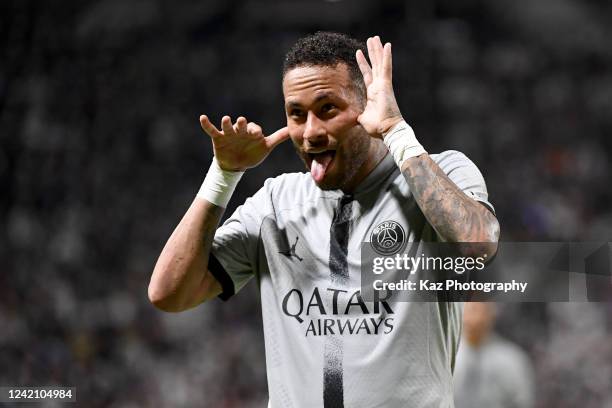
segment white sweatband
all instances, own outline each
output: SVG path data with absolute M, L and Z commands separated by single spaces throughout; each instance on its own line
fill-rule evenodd
M 215 157 L 214 156 L 212 162 L 204 181 L 197 195 L 199 197 L 204 199 L 217 206 L 226 208 L 229 201 L 236 186 L 244 173 L 240 171 L 230 171 L 221 169 Z
M 404 120 L 392 127 L 390 131 L 383 138 L 385 144 L 391 153 L 397 165 L 400 169 L 404 161 L 410 158 L 416 157 L 427 152 L 418 141 L 413 130 Z

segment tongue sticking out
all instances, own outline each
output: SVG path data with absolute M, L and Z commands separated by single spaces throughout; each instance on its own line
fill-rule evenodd
M 327 169 L 333 158 L 333 154 L 330 152 L 325 152 L 327 153 L 318 154 L 313 158 L 311 166 L 311 175 L 316 183 L 320 182 L 323 178 Z

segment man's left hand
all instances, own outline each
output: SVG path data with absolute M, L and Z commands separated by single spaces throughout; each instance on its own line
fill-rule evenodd
M 356 58 L 365 82 L 367 93 L 367 102 L 364 111 L 358 116 L 358 121 L 371 136 L 381 138 L 396 124 L 403 120 L 401 113 L 397 104 L 392 85 L 392 59 L 391 44 L 387 43 L 383 46 L 379 37 L 375 36 L 367 39 L 368 54 L 370 61 L 371 67 L 361 49 L 356 51 Z

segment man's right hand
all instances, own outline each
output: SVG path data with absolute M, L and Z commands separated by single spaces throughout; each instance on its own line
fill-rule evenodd
M 214 154 L 220 167 L 225 170 L 236 171 L 243 171 L 256 166 L 263 161 L 272 150 L 278 145 L 289 138 L 289 133 L 287 127 L 283 127 L 265 138 L 261 127 L 253 122 L 249 122 L 241 115 L 233 125 L 229 116 L 223 116 L 221 123 L 221 130 L 217 129 L 210 121 L 206 115 L 200 115 L 200 121 L 201 127 L 212 139 Z

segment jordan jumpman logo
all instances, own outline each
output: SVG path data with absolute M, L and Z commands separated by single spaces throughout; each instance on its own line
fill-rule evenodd
M 283 251 L 279 251 L 279 253 L 284 255 L 290 258 L 293 256 L 295 256 L 301 263 L 303 260 L 296 252 L 296 246 L 299 239 L 299 236 L 296 236 L 296 240 L 294 244 L 291 246 L 289 250 Z

